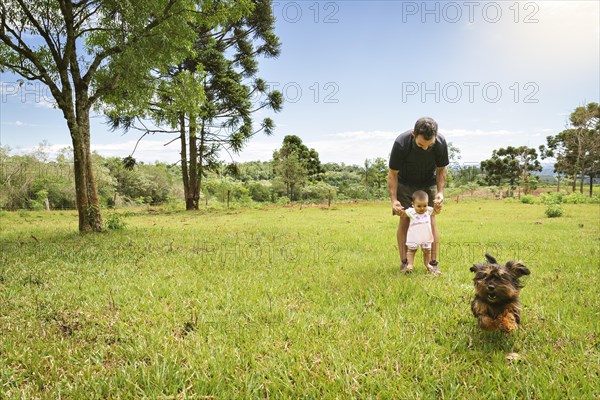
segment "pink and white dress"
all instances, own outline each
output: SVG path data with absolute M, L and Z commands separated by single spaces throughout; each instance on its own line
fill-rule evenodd
M 432 207 L 428 207 L 426 212 L 422 214 L 418 214 L 414 208 L 411 207 L 405 210 L 406 215 L 410 218 L 410 224 L 408 229 L 406 245 L 409 249 L 414 250 L 420 245 L 425 249 L 431 248 L 431 245 L 434 239 L 433 237 L 431 223 L 431 216 L 434 210 Z

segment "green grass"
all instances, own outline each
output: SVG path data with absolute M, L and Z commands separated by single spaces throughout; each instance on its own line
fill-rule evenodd
M 600 211 L 598 205 L 565 205 L 562 218 L 545 218 L 544 206 L 494 201 L 448 203 L 438 220 L 442 233 L 441 278 L 427 275 L 420 259 L 412 276 L 400 276 L 395 237 L 397 218 L 391 216 L 388 203 L 320 208 L 282 208 L 184 213 L 151 213 L 144 211 L 125 215 L 126 229 L 98 234 L 76 234 L 77 216 L 74 212 L 0 213 L 0 398 L 238 398 L 553 399 L 595 399 L 600 397 L 599 279 Z M 473 295 L 471 263 L 483 261 L 486 250 L 503 262 L 518 257 L 532 270 L 521 295 L 523 313 L 521 329 L 511 334 L 479 332 L 468 306 Z M 508 353 L 518 353 L 518 360 L 507 360 Z

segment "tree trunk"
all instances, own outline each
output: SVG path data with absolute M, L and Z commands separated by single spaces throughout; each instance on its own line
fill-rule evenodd
M 595 177 L 595 175 L 594 174 L 590 174 L 589 177 L 590 181 L 589 186 L 589 196 L 592 197 L 593 195 L 593 181 Z
M 584 159 L 581 166 L 581 170 L 580 185 L 580 193 L 583 194 L 584 190 L 583 191 L 585 175 L 586 165 L 585 159 Z
M 93 170 L 90 141 L 89 110 L 82 109 L 78 109 L 77 116 L 65 114 L 71 135 L 74 153 L 74 169 L 76 189 L 76 197 L 79 219 L 79 232 L 98 232 L 102 231 L 102 221 L 98 195 Z
M 187 160 L 187 142 L 185 139 L 185 114 L 181 113 L 179 116 L 179 138 L 181 146 L 181 150 L 179 154 L 181 158 L 181 173 L 183 180 L 183 190 L 184 196 L 187 200 L 188 185 Z
M 188 183 L 189 187 L 188 197 L 186 199 L 186 210 L 199 210 L 199 198 L 198 175 L 198 159 L 197 136 L 197 126 L 195 116 L 190 117 L 189 132 L 189 179 Z
M 574 179 L 573 186 L 573 193 L 577 192 L 576 191 L 577 185 L 577 177 L 580 171 L 582 175 L 584 170 L 580 163 L 582 155 L 582 142 L 580 134 L 581 134 L 581 130 L 579 129 L 578 128 L 577 133 L 575 138 L 577 142 L 577 157 L 575 163 L 575 169 L 573 179 Z
M 204 162 L 203 158 L 205 151 L 204 152 L 205 144 L 205 122 L 203 118 L 202 120 L 200 130 L 200 144 L 197 152 L 198 156 L 197 160 L 198 160 L 197 166 L 198 172 L 197 177 L 198 199 L 198 204 L 199 202 L 200 194 L 202 190 L 202 180 L 204 171 L 203 170 L 203 162 Z
M 524 155 L 524 164 L 523 183 L 524 193 L 525 195 L 529 194 L 529 182 L 528 177 L 529 179 L 528 168 L 528 162 L 529 160 L 527 154 L 527 149 Z M 518 197 L 520 200 L 520 189 L 519 191 Z
M 180 135 L 181 149 L 180 154 L 181 160 L 182 176 L 184 191 L 184 197 L 186 201 L 186 210 L 188 209 L 189 187 L 188 165 L 187 154 L 186 128 L 185 119 L 185 114 L 181 112 L 179 121 L 180 129 Z

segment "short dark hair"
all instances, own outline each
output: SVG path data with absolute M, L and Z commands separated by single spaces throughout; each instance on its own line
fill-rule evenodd
M 437 135 L 438 125 L 436 121 L 431 118 L 427 117 L 422 117 L 416 121 L 414 129 L 414 136 L 422 135 L 425 140 L 429 140 Z
M 418 200 L 421 201 L 428 201 L 428 195 L 425 191 L 419 190 L 417 191 L 415 191 L 412 195 L 412 200 L 413 202 Z

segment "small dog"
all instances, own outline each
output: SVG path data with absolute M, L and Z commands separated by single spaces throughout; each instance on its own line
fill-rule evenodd
M 479 322 L 479 327 L 484 330 L 491 331 L 499 329 L 505 332 L 511 332 L 519 327 L 521 310 L 519 300 L 520 289 L 524 286 L 518 281 L 521 276 L 530 274 L 529 268 L 517 261 L 509 261 L 504 265 L 499 265 L 494 257 L 485 253 L 488 263 L 482 264 L 475 264 L 470 268 L 470 272 L 475 272 L 474 283 L 476 293 L 474 299 L 471 303 L 471 310 Z

